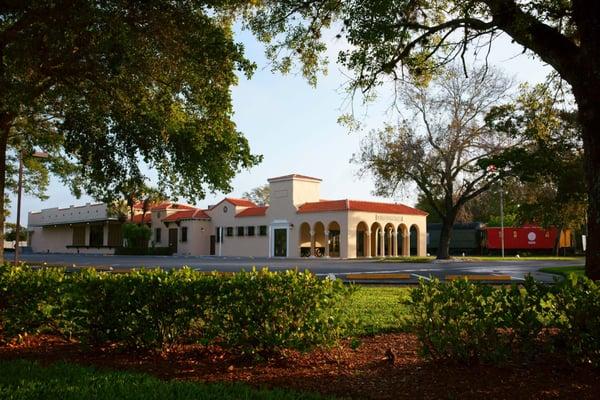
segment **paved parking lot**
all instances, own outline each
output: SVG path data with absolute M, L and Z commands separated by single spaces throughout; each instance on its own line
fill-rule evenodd
M 21 259 L 32 264 L 41 263 L 82 266 L 94 266 L 111 267 L 115 269 L 126 269 L 134 267 L 150 267 L 177 268 L 185 266 L 204 271 L 214 271 L 233 272 L 245 269 L 268 266 L 271 270 L 307 269 L 318 275 L 326 275 L 333 274 L 342 279 L 346 274 L 359 273 L 390 273 L 409 274 L 409 279 L 398 283 L 415 283 L 420 277 L 427 278 L 432 276 L 443 279 L 448 275 L 507 275 L 514 281 L 522 281 L 527 274 L 532 274 L 538 281 L 552 282 L 557 276 L 540 272 L 540 268 L 553 266 L 576 265 L 584 265 L 583 258 L 572 261 L 545 260 L 541 261 L 522 260 L 516 261 L 452 261 L 424 263 L 382 263 L 375 260 L 307 259 L 278 259 L 239 257 L 216 257 L 154 256 L 114 256 L 63 254 L 23 254 Z

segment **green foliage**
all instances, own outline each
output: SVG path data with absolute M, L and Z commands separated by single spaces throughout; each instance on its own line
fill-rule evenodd
M 120 371 L 98 370 L 94 368 L 68 364 L 60 362 L 47 366 L 42 366 L 34 362 L 22 360 L 0 362 L 0 398 L 8 400 L 69 400 L 92 399 L 149 400 L 209 400 L 213 399 L 232 400 L 244 399 L 249 400 L 291 400 L 295 399 L 312 400 L 325 399 L 321 396 L 276 389 L 255 389 L 239 384 L 204 384 L 192 382 L 172 381 L 165 381 L 146 374 Z
M 358 286 L 354 288 L 343 310 L 343 317 L 348 328 L 347 333 L 351 336 L 359 336 L 372 335 L 390 332 L 406 331 L 410 323 L 410 316 L 408 312 L 408 308 L 401 303 L 410 295 L 410 289 L 403 287 Z
M 559 332 L 555 341 L 558 349 L 564 349 L 572 361 L 590 364 L 600 368 L 600 284 L 585 277 L 574 274 L 569 274 L 563 283 L 560 289 L 552 298 L 553 308 L 553 317 Z
M 4 238 L 7 241 L 15 241 L 16 239 L 16 224 L 12 223 L 6 223 L 5 226 L 5 230 L 6 232 Z M 21 226 L 20 227 L 19 233 L 20 239 L 18 240 L 23 241 L 27 240 L 28 234 L 27 230 L 25 227 Z
M 307 272 L 289 271 L 277 274 L 267 270 L 244 272 L 228 275 L 214 273 L 209 275 L 187 269 L 164 271 L 159 269 L 134 271 L 126 274 L 115 274 L 86 270 L 68 274 L 62 269 L 38 269 L 3 267 L 0 276 L 0 290 L 3 294 L 0 315 L 6 338 L 9 339 L 19 334 L 33 334 L 45 331 L 72 337 L 84 343 L 96 345 L 114 342 L 125 346 L 152 349 L 192 340 L 217 343 L 253 356 L 269 355 L 285 348 L 305 350 L 319 344 L 329 344 L 342 334 L 344 325 L 340 309 L 349 291 L 338 281 L 322 280 Z
M 260 206 L 265 206 L 269 204 L 270 198 L 270 186 L 267 184 L 254 188 L 250 191 L 244 193 L 242 197 L 251 201 Z
M 239 348 L 252 354 L 266 354 L 288 347 L 304 350 L 321 343 L 329 343 L 342 334 L 341 313 L 342 300 L 347 292 L 340 281 L 321 280 L 309 272 L 301 273 L 289 270 L 281 273 L 270 272 L 265 269 L 259 271 L 243 272 L 237 273 L 230 278 L 218 280 L 219 286 L 217 290 L 220 300 L 213 311 L 216 317 L 213 324 L 208 324 L 217 330 L 215 336 L 219 336 L 227 346 Z
M 147 225 L 143 224 L 139 225 L 131 223 L 127 223 L 122 225 L 122 229 L 123 237 L 126 241 L 126 247 L 131 248 L 145 248 L 152 234 L 151 230 Z
M 38 270 L 33 270 L 24 266 L 9 267 L 5 265 L 0 267 L 0 331 L 4 331 L 5 337 L 9 338 L 31 333 L 37 333 L 45 331 L 62 331 L 64 319 L 62 314 L 65 291 L 65 268 L 46 268 Z
M 522 286 L 513 285 L 509 288 L 475 284 L 464 280 L 442 283 L 438 280 L 421 281 L 419 286 L 411 291 L 410 298 L 404 303 L 409 307 L 412 318 L 412 328 L 421 343 L 423 352 L 426 356 L 436 359 L 449 359 L 462 362 L 484 361 L 495 362 L 506 360 L 512 357 L 530 358 L 543 352 L 552 351 L 567 355 L 572 362 L 600 365 L 600 318 L 600 286 L 589 279 L 572 274 L 565 281 L 549 286 L 536 282 L 529 276 Z
M 234 41 L 231 27 L 234 13 L 248 5 L 247 1 L 206 1 L 166 2 L 155 0 L 133 4 L 109 0 L 99 3 L 94 1 L 16 2 L 1 9 L 0 50 L 3 55 L 0 82 L 3 92 L 0 102 L 0 134 L 9 145 L 9 151 L 0 155 L 11 160 L 15 153 L 12 149 L 42 149 L 51 155 L 42 171 L 29 160 L 28 171 L 47 181 L 47 171 L 59 174 L 66 185 L 79 194 L 83 188 L 98 199 L 114 199 L 127 182 L 144 182 L 140 160 L 157 172 L 165 189 L 191 199 L 203 197 L 207 189 L 229 191 L 231 179 L 240 168 L 248 168 L 260 161 L 260 157 L 251 154 L 247 140 L 237 129 L 232 119 L 231 88 L 238 80 L 237 72 L 250 77 L 255 66 L 243 56 L 243 45 Z

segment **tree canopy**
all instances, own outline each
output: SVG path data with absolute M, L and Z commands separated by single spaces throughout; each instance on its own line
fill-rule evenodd
M 231 26 L 236 11 L 246 7 L 249 2 L 222 0 L 212 1 L 192 0 L 173 2 L 154 0 L 137 2 L 75 0 L 41 1 L 4 1 L 0 7 L 0 189 L 4 193 L 7 155 L 20 151 L 28 154 L 37 149 L 49 152 L 48 168 L 61 176 L 65 184 L 77 194 L 84 190 L 96 198 L 105 201 L 116 198 L 125 184 L 144 181 L 144 164 L 157 172 L 162 189 L 192 200 L 203 197 L 207 190 L 230 191 L 230 181 L 241 168 L 248 168 L 260 161 L 260 156 L 252 155 L 247 141 L 232 122 L 231 86 L 237 83 L 237 72 L 251 76 L 255 66 L 243 56 L 243 45 L 234 41 Z
M 401 90 L 400 98 L 403 105 L 414 113 L 414 118 L 401 121 L 397 126 L 388 126 L 382 130 L 373 132 L 362 142 L 360 156 L 356 159 L 364 172 L 372 174 L 375 179 L 376 194 L 389 196 L 408 185 L 415 184 L 427 200 L 434 214 L 440 218 L 442 225 L 438 258 L 448 258 L 452 226 L 467 203 L 489 189 L 493 184 L 504 176 L 504 171 L 495 172 L 490 169 L 488 159 L 500 153 L 512 143 L 507 134 L 493 130 L 484 122 L 484 118 L 493 105 L 500 105 L 510 87 L 510 83 L 501 73 L 483 68 L 471 70 L 469 79 L 464 79 L 459 68 L 450 66 L 425 89 L 420 85 L 405 85 Z

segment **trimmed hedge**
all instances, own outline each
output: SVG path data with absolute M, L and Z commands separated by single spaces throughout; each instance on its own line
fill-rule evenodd
M 567 355 L 573 361 L 600 366 L 600 286 L 587 278 L 571 275 L 565 281 L 549 286 L 539 283 L 528 277 L 522 286 L 513 285 L 509 288 L 475 284 L 466 280 L 460 280 L 443 283 L 436 279 L 429 281 L 421 280 L 419 287 L 412 290 L 409 299 L 404 301 L 413 317 L 411 327 L 421 343 L 424 356 L 435 359 L 450 359 L 456 361 L 470 363 L 475 361 L 494 362 L 504 361 L 512 357 L 531 357 L 539 353 L 551 351 Z
M 266 355 L 287 348 L 306 350 L 315 345 L 333 343 L 342 332 L 341 307 L 350 290 L 339 281 L 321 280 L 308 272 L 289 271 L 277 273 L 264 270 L 237 273 L 232 275 L 199 273 L 186 268 L 172 271 L 140 269 L 126 274 L 115 274 L 90 270 L 68 273 L 64 269 L 52 268 L 4 267 L 0 268 L 0 322 L 6 340 L 20 335 L 48 332 L 74 338 L 87 344 L 119 343 L 128 346 L 142 348 L 158 348 L 192 340 L 223 345 L 245 354 Z

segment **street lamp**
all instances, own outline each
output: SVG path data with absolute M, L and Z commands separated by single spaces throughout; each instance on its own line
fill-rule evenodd
M 23 153 L 22 149 L 19 153 L 19 167 L 18 178 L 17 201 L 17 215 L 15 232 L 16 234 L 16 238 L 14 252 L 14 266 L 18 265 L 19 254 L 20 230 L 21 201 L 22 197 L 23 173 Z M 31 154 L 32 157 L 41 158 L 48 158 L 48 154 L 45 152 L 35 152 Z

